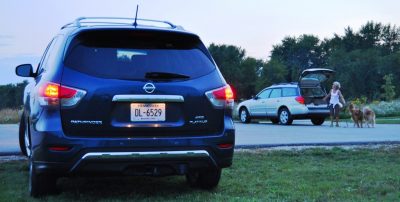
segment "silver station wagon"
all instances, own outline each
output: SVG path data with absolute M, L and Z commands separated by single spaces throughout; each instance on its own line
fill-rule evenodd
M 315 125 L 320 125 L 324 123 L 325 118 L 329 116 L 329 110 L 327 102 L 323 100 L 327 93 L 322 84 L 333 75 L 334 71 L 329 69 L 316 68 L 312 69 L 306 69 L 301 74 L 298 82 L 276 84 L 268 87 L 262 90 L 253 98 L 239 103 L 237 109 L 241 122 L 248 123 L 253 119 L 270 119 L 274 124 L 291 125 L 294 119 L 311 119 L 311 122 Z

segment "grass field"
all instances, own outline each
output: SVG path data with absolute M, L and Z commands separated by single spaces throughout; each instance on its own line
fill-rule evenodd
M 88 179 L 84 178 L 62 179 L 58 182 L 58 186 L 62 190 L 61 194 L 40 199 L 46 201 L 122 201 L 126 200 L 161 201 L 398 201 L 400 197 L 400 147 L 382 149 L 364 149 L 346 150 L 338 148 L 328 149 L 311 149 L 296 151 L 268 151 L 256 150 L 235 153 L 234 163 L 232 167 L 223 171 L 222 179 L 219 186 L 216 190 L 210 191 L 189 188 L 185 183 L 184 177 L 180 176 L 160 178 L 138 177 L 112 178 L 94 178 Z M 11 161 L 4 163 L 0 163 L 0 200 L 7 201 L 25 201 L 29 199 L 27 191 L 28 175 L 27 161 Z
M 376 123 L 379 124 L 400 124 L 400 117 L 385 117 L 381 118 L 377 118 Z

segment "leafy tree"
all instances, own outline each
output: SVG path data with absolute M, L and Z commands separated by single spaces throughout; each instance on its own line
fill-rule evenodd
M 383 25 L 380 23 L 375 23 L 371 21 L 372 22 L 367 22 L 366 24 L 362 26 L 359 32 L 360 39 L 360 48 L 363 49 L 367 49 L 380 46 Z
M 213 57 L 221 72 L 226 80 L 235 90 L 237 95 L 237 99 L 247 98 L 254 94 L 257 77 L 257 69 L 264 65 L 263 61 L 248 57 L 245 57 L 245 50 L 235 46 L 231 45 L 219 45 L 211 44 L 208 49 Z
M 261 90 L 266 87 L 267 87 L 275 83 L 279 83 L 286 82 L 285 78 L 287 74 L 287 67 L 279 61 L 277 60 L 270 60 L 269 62 L 264 65 L 262 69 L 261 74 L 257 82 L 256 88 L 257 92 Z
M 23 93 L 25 87 L 28 83 L 26 80 L 21 83 L 15 84 L 9 84 L 0 86 L 0 109 L 9 108 L 18 108 L 22 105 Z
M 400 30 L 398 27 L 390 25 L 384 25 L 381 31 L 381 39 L 383 43 L 383 48 L 386 52 L 385 53 L 386 55 L 394 53 L 400 50 Z
M 326 62 L 323 53 L 323 49 L 321 45 L 321 41 L 316 36 L 310 35 L 303 35 L 298 38 L 294 37 L 285 37 L 280 44 L 274 46 L 272 52 L 271 56 L 271 60 L 278 60 L 287 67 L 288 71 L 287 70 L 286 80 L 290 82 L 293 81 L 297 81 L 300 74 L 303 70 L 310 68 L 317 68 L 323 66 Z
M 237 90 L 238 98 L 249 98 L 256 93 L 256 86 L 258 78 L 257 75 L 257 70 L 264 65 L 263 61 L 248 57 L 248 58 L 244 59 L 240 66 L 240 71 L 241 71 L 239 79 L 238 86 L 234 86 Z
M 384 91 L 384 94 L 383 92 L 382 96 L 386 101 L 390 101 L 394 99 L 395 97 L 395 87 L 392 83 L 393 79 L 393 74 L 388 74 L 389 75 L 385 75 L 383 78 L 385 82 L 381 87 Z
M 208 49 L 209 51 L 213 57 L 221 72 L 224 76 L 228 83 L 229 83 L 235 86 L 238 83 L 240 74 L 240 65 L 244 59 L 245 57 L 245 50 L 244 50 L 239 47 L 238 47 L 231 45 L 219 45 L 211 44 Z

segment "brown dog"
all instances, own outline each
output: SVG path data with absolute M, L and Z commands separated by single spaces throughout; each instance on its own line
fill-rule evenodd
M 372 128 L 374 128 L 375 122 L 375 117 L 376 119 L 375 113 L 372 109 L 368 107 L 364 107 L 363 109 L 363 113 L 364 119 L 368 128 L 370 127 L 369 124 L 373 125 L 372 126 Z
M 353 103 L 352 102 L 349 106 L 349 111 L 351 116 L 354 123 L 354 128 L 357 125 L 358 128 L 363 127 L 363 113 L 359 108 L 355 107 Z

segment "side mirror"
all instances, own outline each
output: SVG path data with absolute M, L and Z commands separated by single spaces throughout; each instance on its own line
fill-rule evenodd
M 34 77 L 33 70 L 33 68 L 31 64 L 24 64 L 17 66 L 15 70 L 16 74 L 17 75 L 23 77 Z
M 251 97 L 252 99 L 257 100 L 259 98 L 256 96 L 252 95 Z

